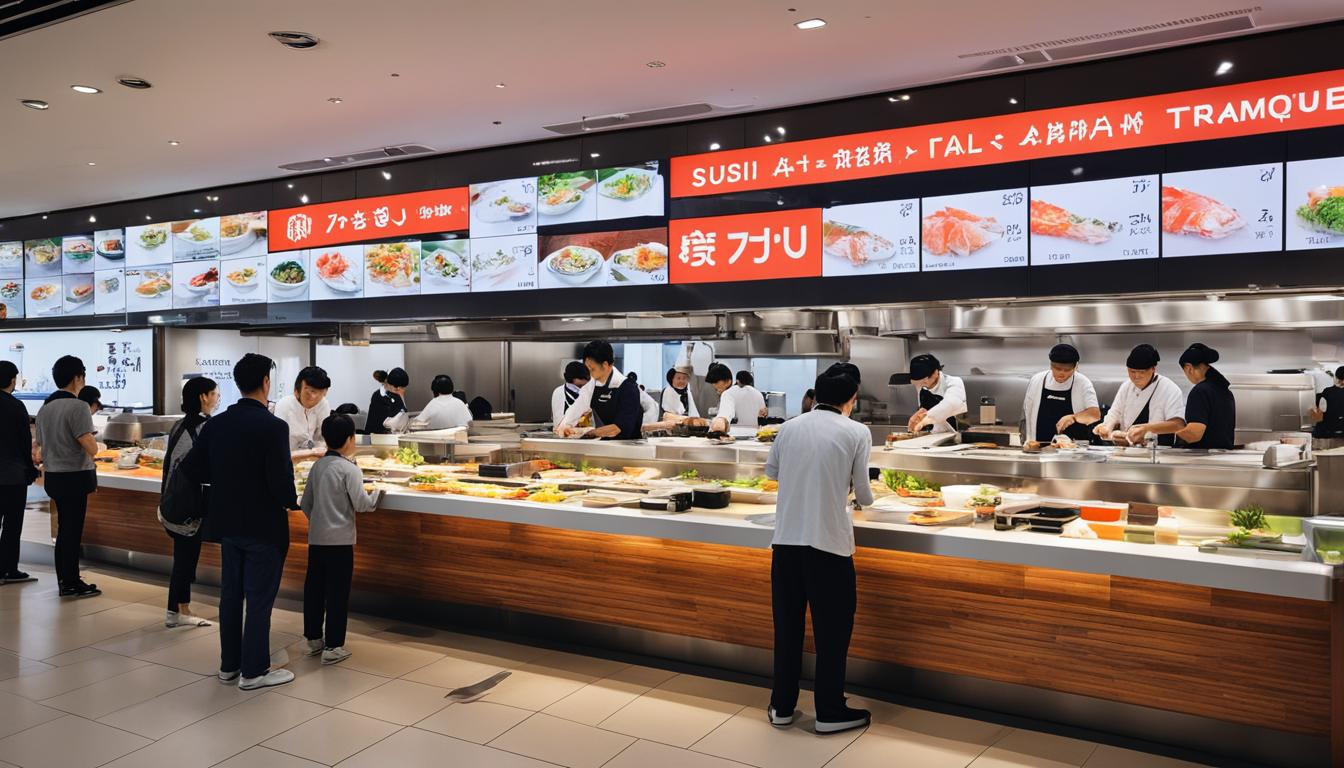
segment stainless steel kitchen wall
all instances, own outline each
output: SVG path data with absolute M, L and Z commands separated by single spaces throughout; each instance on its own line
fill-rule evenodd
M 451 376 L 457 389 L 466 392 L 468 400 L 480 395 L 491 403 L 495 411 L 508 411 L 507 396 L 506 342 L 488 341 L 466 342 L 426 342 L 408 343 L 404 345 L 405 367 L 411 379 L 411 385 L 405 398 L 408 408 L 413 411 L 422 409 L 432 397 L 430 385 L 435 375 L 444 374 Z

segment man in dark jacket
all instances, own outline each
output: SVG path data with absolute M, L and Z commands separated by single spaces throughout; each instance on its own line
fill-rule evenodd
M 244 691 L 292 682 L 294 673 L 283 669 L 269 670 L 269 639 L 271 616 L 289 543 L 288 512 L 297 504 L 287 424 L 266 410 L 274 362 L 262 355 L 248 353 L 234 366 L 234 380 L 243 397 L 224 413 L 206 422 L 194 446 L 178 467 L 191 479 L 208 485 L 207 508 L 210 532 L 221 541 L 222 579 L 219 618 L 221 645 L 220 681 L 236 681 Z
M 18 569 L 20 542 L 28 487 L 38 475 L 32 459 L 32 439 L 26 407 L 12 394 L 15 388 L 18 372 L 17 367 L 9 360 L 0 360 L 0 584 L 22 582 L 36 580 Z

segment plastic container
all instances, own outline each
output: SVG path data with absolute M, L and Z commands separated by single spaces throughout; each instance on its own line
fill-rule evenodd
M 1174 518 L 1161 518 L 1156 525 L 1154 531 L 1155 543 L 1160 544 L 1164 544 L 1175 545 L 1179 544 L 1179 527 Z
M 1124 541 L 1125 524 L 1117 522 L 1088 521 L 1088 525 L 1097 535 L 1098 539 L 1105 540 L 1120 541 Z
M 1090 522 L 1107 522 L 1112 523 L 1125 522 L 1129 508 L 1129 504 L 1091 501 L 1080 504 L 1080 514 L 1083 520 Z
M 1124 540 L 1131 543 L 1150 544 L 1156 543 L 1156 526 L 1141 526 L 1129 524 L 1124 527 Z

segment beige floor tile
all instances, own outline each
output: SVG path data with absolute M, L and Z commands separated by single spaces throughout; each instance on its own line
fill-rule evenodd
M 677 747 L 687 748 L 707 735 L 743 708 L 739 705 L 710 699 L 701 698 L 655 688 L 629 704 L 601 723 L 600 728 Z
M 677 675 L 677 673 L 662 669 L 637 665 L 630 665 L 606 677 L 605 679 L 653 688 L 658 687 Z
M 1085 764 L 1085 768 L 1204 768 L 1198 764 L 1157 755 L 1148 754 L 1106 745 L 1099 745 Z
M 160 739 L 176 731 L 263 694 L 262 690 L 242 691 L 235 685 L 224 685 L 211 676 L 144 702 L 117 711 L 99 719 L 99 722 L 126 730 L 153 739 Z
M 400 677 L 442 659 L 444 654 L 416 648 L 402 647 L 388 641 L 350 636 L 344 647 L 354 654 L 341 664 L 346 668 L 387 677 Z
M 340 768 L 441 768 L 448 766 L 455 768 L 554 768 L 553 765 L 522 756 L 415 728 L 406 728 L 361 752 L 341 764 Z
M 341 710 L 332 710 L 266 741 L 262 745 L 275 750 L 328 765 L 333 765 L 399 731 L 401 726 Z
M 202 630 L 184 630 L 189 633 L 202 632 L 191 639 L 169 645 L 139 654 L 134 658 L 181 669 L 203 675 L 213 675 L 219 671 L 220 657 L 220 641 L 217 630 L 204 629 Z M 296 636 L 272 631 L 270 641 L 270 647 L 273 652 L 281 650 L 292 644 L 297 640 Z
M 494 657 L 467 651 L 448 651 L 448 655 L 432 663 L 404 675 L 403 679 L 450 689 L 470 685 L 485 679 L 503 670 L 510 670 L 522 663 L 500 657 Z
M 529 662 L 529 666 L 557 669 L 576 674 L 598 678 L 608 677 L 618 673 L 631 665 L 625 662 L 558 651 L 551 651 Z
M 607 764 L 603 768 L 747 768 L 742 764 L 720 758 L 640 739 Z M 889 761 L 883 768 L 898 768 L 898 765 Z M 902 764 L 899 768 L 908 768 Z
M 147 739 L 74 716 L 66 716 L 23 731 L 0 741 L 0 759 L 27 768 L 95 768 L 141 748 L 150 743 Z
M 771 693 L 767 688 L 685 674 L 679 674 L 672 677 L 657 687 L 661 690 L 736 704 L 740 706 L 755 706 L 763 709 L 768 706 Z
M 912 708 L 908 708 L 891 719 L 888 724 L 909 731 L 939 738 L 981 745 L 987 748 L 1006 735 L 1009 729 L 996 724 Z
M 1012 730 L 997 741 L 972 764 L 976 768 L 1078 768 L 1086 762 L 1096 748 L 1094 743 L 1039 732 L 1022 730 Z
M 311 719 L 329 710 L 318 705 L 269 692 L 179 730 L 139 751 L 111 764 L 108 768 L 208 768 L 261 742 Z
M 42 701 L 45 705 L 90 719 L 97 719 L 116 711 L 148 700 L 201 679 L 198 675 L 178 669 L 156 665 L 146 665 L 121 675 Z
M 47 707 L 25 698 L 12 694 L 0 692 L 0 738 L 4 738 L 24 730 L 64 716 L 64 712 Z
M 103 654 L 99 657 L 71 665 L 20 676 L 0 683 L 0 689 L 35 700 L 48 699 L 116 676 L 146 665 L 146 662 L 112 654 Z
M 533 715 L 530 711 L 483 701 L 453 704 L 417 723 L 415 727 L 475 743 L 486 744 Z
M 85 647 L 44 659 L 44 663 L 54 666 L 68 666 L 87 661 L 103 658 L 113 654 L 91 647 Z
M 511 675 L 485 695 L 485 699 L 493 702 L 535 711 L 539 711 L 572 694 L 595 680 L 595 677 L 551 667 L 525 664 L 512 671 Z
M 858 696 L 848 696 L 848 705 L 855 708 L 868 709 L 872 715 L 872 722 L 876 724 L 889 724 L 907 711 L 907 707 L 884 701 Z M 808 712 L 815 714 L 814 705 L 810 702 Z M 804 691 L 809 697 L 812 696 L 810 692 Z
M 352 712 L 403 725 L 411 725 L 448 706 L 450 702 L 444 698 L 448 691 L 444 689 L 404 680 L 394 680 L 341 704 L 339 708 Z
M 269 749 L 258 745 L 219 764 L 214 768 L 324 768 L 322 764 Z
M 296 674 L 296 680 L 278 690 L 285 695 L 328 706 L 336 706 L 387 683 L 388 678 L 344 668 L 338 665 L 322 665 L 318 657 L 306 657 L 293 654 L 295 658 L 287 668 Z
M 537 714 L 490 742 L 489 746 L 571 768 L 599 768 L 634 742 L 633 738 L 543 714 Z
M 24 674 L 28 674 L 51 669 L 53 665 L 31 659 L 27 659 L 12 653 L 0 651 L 0 682 Z
M 135 656 L 146 653 L 178 643 L 199 638 L 204 635 L 218 635 L 218 626 L 213 624 L 208 627 L 186 627 L 168 628 L 160 622 L 97 643 L 93 647 L 110 652 L 128 656 Z
M 819 768 L 838 754 L 862 732 L 858 730 L 819 737 L 813 730 L 814 722 L 810 715 L 800 718 L 790 728 L 776 728 L 767 721 L 765 709 L 749 707 L 733 717 L 690 748 L 695 751 L 754 765 L 775 768 Z
M 649 687 L 608 678 L 594 682 L 547 707 L 543 711 L 548 714 L 580 723 L 596 726 L 647 692 Z
M 984 744 L 940 737 L 880 724 L 874 724 L 850 744 L 833 760 L 827 764 L 827 768 L 888 768 L 898 762 L 903 768 L 964 768 L 988 747 Z
M 87 615 L 75 616 L 61 615 L 57 618 L 32 620 L 28 616 L 17 622 L 0 621 L 0 647 L 28 658 L 43 660 L 134 630 L 162 617 L 162 613 L 146 605 L 127 604 Z

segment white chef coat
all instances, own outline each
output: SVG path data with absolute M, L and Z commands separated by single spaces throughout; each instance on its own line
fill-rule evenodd
M 291 451 L 314 448 L 321 449 L 326 447 L 321 434 L 321 424 L 333 410 L 325 397 L 310 409 L 304 409 L 297 397 L 292 394 L 286 396 L 276 403 L 273 413 L 277 417 L 285 421 L 289 428 L 289 442 Z
M 736 417 L 736 425 L 740 427 L 757 427 L 759 423 L 759 410 L 765 407 L 765 401 L 763 395 L 752 386 L 732 386 L 722 393 L 716 417 L 725 419 L 730 425 Z
M 553 428 L 558 427 L 566 411 L 565 402 L 565 393 L 566 385 L 563 384 L 554 389 L 551 400 L 552 422 Z
M 659 403 L 641 387 L 640 392 L 641 407 L 643 414 L 641 424 L 648 424 L 657 422 L 659 418 Z
M 661 403 L 664 412 L 680 416 L 701 417 L 688 383 L 687 392 L 687 402 L 690 408 L 683 408 L 680 396 L 670 384 L 663 389 Z
M 933 422 L 932 433 L 946 433 L 956 431 L 947 422 L 948 418 L 967 413 L 967 398 L 963 381 L 960 377 L 950 375 L 940 369 L 938 381 L 933 388 L 927 388 L 931 394 L 943 396 L 943 400 L 927 412 L 926 419 Z
M 1165 376 L 1157 375 L 1143 391 L 1135 387 L 1131 381 L 1127 380 L 1121 384 L 1116 397 L 1103 423 L 1113 429 L 1127 430 L 1133 426 L 1146 404 L 1149 409 L 1148 423 L 1158 423 L 1177 418 L 1184 418 L 1185 399 L 1178 385 Z
M 589 412 L 595 387 L 600 384 L 595 378 L 590 378 L 584 386 L 580 388 L 579 393 L 572 405 L 564 413 L 562 417 L 555 427 L 557 431 L 561 426 L 572 427 L 576 425 L 585 413 Z M 608 380 L 604 385 L 614 390 L 619 388 L 624 382 L 626 377 L 617 369 L 613 367 Z M 561 404 L 563 404 L 563 392 L 560 392 Z
M 426 423 L 428 429 L 444 429 L 469 426 L 473 420 L 470 411 L 467 405 L 451 394 L 443 394 L 435 397 L 421 412 L 417 419 Z
M 859 505 L 867 506 L 873 503 L 868 471 L 873 436 L 866 426 L 823 407 L 800 415 L 782 424 L 770 449 L 765 467 L 766 476 L 779 481 L 773 544 L 806 546 L 844 557 L 852 556 L 855 550 L 852 519 L 847 502 L 851 488 Z
M 1038 373 L 1031 379 L 1026 389 L 1023 407 L 1027 432 L 1034 435 L 1039 410 L 1042 387 L 1049 390 L 1059 392 L 1070 390 L 1071 412 L 1076 414 L 1089 408 L 1099 408 L 1099 402 L 1093 383 L 1083 374 L 1075 370 L 1074 374 L 1062 384 L 1055 380 L 1050 369 Z

